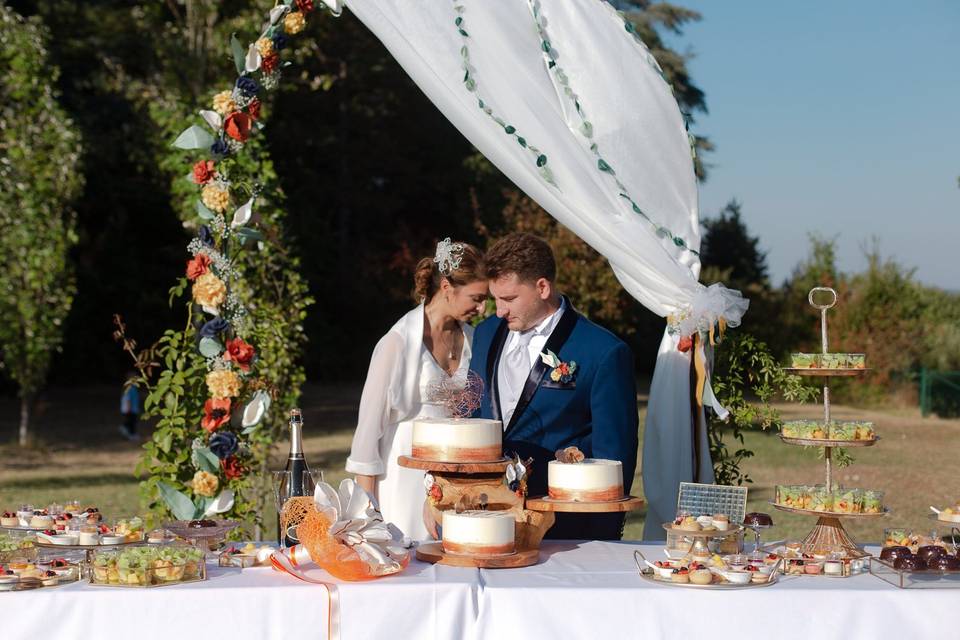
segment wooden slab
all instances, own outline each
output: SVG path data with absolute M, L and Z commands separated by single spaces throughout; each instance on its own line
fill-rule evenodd
M 450 473 L 504 473 L 510 461 L 507 457 L 497 461 L 464 463 L 458 463 L 422 460 L 408 456 L 398 456 L 398 462 L 399 466 L 407 468 Z
M 416 559 L 433 564 L 440 564 L 451 566 L 494 569 L 505 568 L 515 568 L 531 566 L 539 562 L 539 549 L 520 550 L 511 555 L 490 557 L 463 556 L 444 553 L 441 542 L 420 544 L 416 551 Z
M 575 513 L 594 513 L 627 512 L 637 510 L 645 504 L 643 499 L 631 496 L 627 496 L 620 500 L 605 502 L 580 502 L 555 500 L 545 496 L 540 498 L 527 498 L 526 503 L 526 509 L 534 511 L 541 511 Z

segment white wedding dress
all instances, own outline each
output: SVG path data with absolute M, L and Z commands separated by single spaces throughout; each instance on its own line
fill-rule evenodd
M 397 462 L 398 456 L 411 454 L 413 422 L 417 417 L 445 417 L 450 414 L 446 408 L 428 401 L 430 389 L 445 378 L 466 376 L 470 364 L 473 329 L 470 325 L 462 325 L 465 337 L 457 370 L 450 376 L 440 367 L 423 343 L 423 304 L 404 316 L 379 342 L 373 353 L 360 403 L 358 422 L 346 468 L 348 473 L 376 476 L 378 481 L 378 501 L 384 520 L 397 526 L 405 535 L 414 540 L 431 538 L 423 522 L 423 506 L 426 496 L 423 480 L 425 471 L 400 467 Z
M 392 434 L 388 431 L 384 437 L 391 442 L 385 459 L 386 471 L 379 481 L 378 490 L 380 505 L 385 521 L 394 523 L 408 536 L 416 541 L 431 538 L 423 522 L 423 504 L 426 494 L 423 480 L 425 472 L 421 470 L 404 468 L 397 463 L 397 458 L 402 455 L 410 455 L 412 447 L 413 420 L 406 420 L 396 425 Z M 420 383 L 420 406 L 416 417 L 449 417 L 449 411 L 446 407 L 429 402 L 428 390 L 448 375 L 437 363 L 425 346 L 421 352 Z M 462 353 L 459 366 L 453 376 L 465 376 L 469 366 L 469 357 L 467 353 Z

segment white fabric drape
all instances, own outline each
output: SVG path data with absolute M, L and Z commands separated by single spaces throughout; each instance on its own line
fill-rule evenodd
M 621 16 L 602 0 L 348 0 L 345 5 L 377 36 L 426 95 L 472 144 L 528 195 L 564 225 L 608 259 L 619 280 L 632 296 L 660 316 L 688 316 L 685 326 L 698 327 L 703 320 L 716 321 L 711 309 L 734 307 L 727 324 L 736 326 L 746 304 L 721 287 L 709 290 L 698 282 L 700 241 L 697 191 L 689 139 L 679 108 L 652 55 L 630 32 Z M 692 478 L 692 464 L 669 464 L 666 457 L 693 450 L 688 376 L 690 355 L 673 355 L 665 337 L 654 378 L 644 444 L 644 490 L 657 528 L 664 517 L 672 517 L 678 482 Z

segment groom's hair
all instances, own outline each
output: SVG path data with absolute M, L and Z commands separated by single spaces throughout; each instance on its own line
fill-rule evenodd
M 486 266 L 486 274 L 489 279 L 495 280 L 502 276 L 515 273 L 521 281 L 534 282 L 542 278 L 554 282 L 556 275 L 556 264 L 553 252 L 549 244 L 540 237 L 527 233 L 516 232 L 510 234 L 496 242 L 488 251 L 485 258 Z

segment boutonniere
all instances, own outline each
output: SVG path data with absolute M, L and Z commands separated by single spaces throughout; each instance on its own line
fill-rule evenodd
M 573 380 L 579 365 L 575 361 L 565 362 L 561 361 L 556 354 L 549 350 L 540 354 L 542 362 L 551 368 L 550 379 L 554 382 L 566 384 Z

